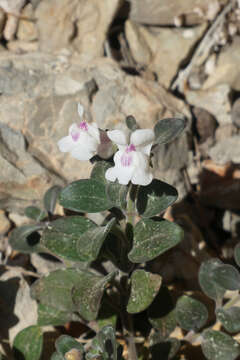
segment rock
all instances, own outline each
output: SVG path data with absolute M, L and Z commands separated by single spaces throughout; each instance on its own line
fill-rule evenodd
M 217 85 L 222 84 L 227 84 L 235 90 L 240 92 L 240 71 L 239 67 L 240 59 L 240 36 L 234 36 L 232 43 L 228 44 L 220 53 L 215 67 L 215 71 L 208 77 L 204 84 L 203 89 L 208 89 Z
M 223 140 L 227 138 L 229 138 L 235 134 L 236 134 L 236 129 L 234 125 L 232 124 L 228 124 L 221 126 L 216 129 L 215 136 L 216 142 L 222 141 Z
M 60 1 L 56 0 L 42 0 L 38 6 L 35 14 L 38 20 L 37 23 L 39 34 L 40 49 L 44 51 L 54 51 L 63 48 L 72 47 L 80 53 L 87 60 L 103 55 L 103 46 L 109 26 L 112 22 L 121 0 L 108 0 L 99 2 L 98 0 L 87 1 L 83 0 L 64 0 Z
M 6 40 L 9 40 L 13 39 L 17 30 L 19 18 L 18 20 L 18 17 L 14 15 L 16 14 L 16 15 L 20 14 L 21 10 L 25 4 L 27 0 L 0 0 L 0 6 L 7 14 L 7 20 L 4 29 L 3 33 Z
M 25 140 L 22 134 L 18 131 L 16 131 L 4 124 L 0 123 L 0 137 L 1 141 L 0 150 L 0 166 L 1 170 L 0 179 L 0 204 L 4 205 L 5 203 L 6 197 L 25 200 L 40 199 L 51 183 L 56 183 L 63 184 L 62 180 L 54 174 L 52 174 L 43 167 L 27 152 Z
M 1 7 L 0 10 L 0 37 L 2 37 L 2 35 L 5 23 L 5 13 Z
M 13 41 L 8 41 L 7 46 L 8 50 L 9 50 L 15 53 L 20 54 L 28 52 L 34 52 L 38 50 L 38 42 L 36 41 L 29 42 L 17 40 L 11 40 Z
M 198 107 L 194 107 L 193 109 L 193 113 L 196 118 L 196 128 L 200 139 L 199 140 L 200 143 L 204 143 L 208 138 L 213 138 L 215 134 L 215 131 L 217 127 L 217 123 L 216 120 L 212 114 L 211 114 L 207 111 L 203 109 Z
M 207 20 L 213 20 L 220 9 L 219 2 L 216 0 L 186 0 L 182 1 L 174 0 L 131 0 L 131 6 L 130 17 L 133 21 L 144 24 L 151 25 L 175 25 L 184 22 L 184 25 L 195 25 L 203 22 Z M 223 2 L 226 3 L 226 0 Z
M 220 141 L 213 147 L 209 150 L 209 155 L 214 162 L 218 164 L 225 164 L 228 162 L 232 162 L 236 164 L 240 164 L 240 148 L 239 143 L 240 145 L 239 137 L 238 135 L 227 138 Z
M 188 164 L 189 160 L 189 156 L 187 134 L 185 133 L 178 138 L 172 142 L 165 145 L 158 145 L 154 150 L 153 164 L 153 168 L 156 169 L 154 173 L 155 177 L 172 185 L 176 187 L 178 191 L 178 199 L 182 199 L 187 194 L 187 190 L 183 181 L 183 177 L 181 173 L 181 169 L 185 168 Z
M 0 236 L 4 235 L 6 233 L 10 230 L 11 224 L 10 222 L 6 216 L 4 211 L 2 210 L 0 210 Z
M 192 29 L 176 29 L 145 27 L 129 20 L 126 23 L 125 29 L 128 42 L 134 60 L 141 66 L 147 66 L 150 71 L 156 73 L 159 82 L 167 88 L 169 87 L 171 82 L 176 74 L 180 63 L 185 59 L 186 59 L 195 43 L 199 40 L 206 28 L 205 24 Z
M 26 42 L 32 41 L 37 39 L 38 37 L 37 28 L 35 22 L 33 21 L 34 15 L 33 6 L 29 2 L 24 8 L 21 14 L 23 18 L 19 20 L 18 30 L 16 35 L 19 40 Z M 24 19 L 25 16 L 29 20 Z
M 233 123 L 236 127 L 240 128 L 240 98 L 239 98 L 234 102 L 231 112 L 231 118 Z
M 56 56 L 37 52 L 22 55 L 6 54 L 0 55 L 0 90 L 2 94 L 0 98 L 0 127 L 2 139 L 0 143 L 0 164 L 2 171 L 0 175 L 0 206 L 12 213 L 22 213 L 24 207 L 33 203 L 37 205 L 42 201 L 43 194 L 51 185 L 58 184 L 63 185 L 71 181 L 81 178 L 88 178 L 92 167 L 91 162 L 81 162 L 59 151 L 57 144 L 58 140 L 67 135 L 69 127 L 73 122 L 78 122 L 77 103 L 84 105 L 86 121 L 96 121 L 101 129 L 124 128 L 126 115 L 134 115 L 142 128 L 152 128 L 157 120 L 166 117 L 180 116 L 191 117 L 188 107 L 183 102 L 167 92 L 164 88 L 154 81 L 144 79 L 140 77 L 127 75 L 115 61 L 105 58 L 97 59 L 88 63 L 80 62 L 81 56 L 76 54 L 70 58 L 67 51 Z
M 219 125 L 225 125 L 231 123 L 231 118 L 230 114 L 231 108 L 230 99 L 229 99 L 231 91 L 230 87 L 226 84 L 221 84 L 223 85 L 218 85 L 214 87 L 204 90 L 193 91 L 193 90 L 186 91 L 186 99 L 189 104 L 205 109 L 215 117 Z
M 18 269 L 11 268 L 13 269 L 6 271 L 1 276 L 0 286 L 1 294 L 1 333 L 2 337 L 5 341 L 9 340 L 11 345 L 18 332 L 31 325 L 35 325 L 37 322 L 37 305 L 36 301 L 31 298 L 30 293 L 30 288 L 27 282 L 24 277 Z

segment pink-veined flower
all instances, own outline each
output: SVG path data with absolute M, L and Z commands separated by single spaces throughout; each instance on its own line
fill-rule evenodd
M 80 123 L 74 123 L 70 126 L 69 131 L 69 135 L 65 137 L 58 141 L 58 146 L 61 152 L 70 152 L 71 156 L 79 160 L 89 160 L 97 153 L 98 147 L 100 144 L 100 133 L 97 124 L 95 123 L 88 124 L 87 122 L 83 120 L 83 116 L 84 110 L 82 105 L 78 104 L 78 113 L 81 119 Z
M 118 150 L 114 156 L 114 160 L 115 166 L 108 169 L 105 174 L 106 180 L 113 181 L 118 180 L 120 184 L 127 185 L 130 180 L 133 184 L 146 185 L 150 184 L 153 178 L 152 170 L 149 165 L 149 159 L 150 153 L 154 140 L 154 131 L 150 129 L 138 129 L 133 132 L 130 137 L 124 132 L 120 130 L 107 131 L 108 137 L 118 146 Z

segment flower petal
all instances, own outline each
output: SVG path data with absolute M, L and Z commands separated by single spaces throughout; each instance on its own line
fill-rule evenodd
M 118 130 L 114 130 L 110 131 L 107 131 L 107 134 L 111 141 L 112 141 L 119 146 L 125 145 L 125 147 L 128 143 L 128 136 L 124 131 Z
M 71 151 L 74 147 L 75 145 L 73 141 L 71 136 L 69 135 L 65 137 L 64 137 L 58 141 L 58 146 L 60 151 L 63 152 L 67 152 Z
M 99 145 L 100 143 L 100 133 L 98 127 L 96 123 L 91 123 L 93 124 L 87 124 L 88 129 L 88 133 L 98 142 Z
M 138 151 L 134 153 L 133 164 L 134 162 L 134 172 L 131 181 L 134 184 L 143 185 L 145 186 L 151 183 L 153 176 L 152 171 L 149 165 L 149 161 L 148 156 L 147 156 L 143 153 L 139 151 Z
M 131 179 L 132 176 L 134 171 L 134 167 L 133 165 L 129 166 L 122 166 L 121 162 L 121 158 L 123 154 L 123 152 L 118 150 L 114 156 L 114 160 L 115 166 L 111 168 L 106 171 L 105 176 L 107 180 L 114 181 L 118 178 L 118 182 L 123 185 L 127 185 Z
M 84 108 L 79 102 L 78 105 L 78 113 L 81 118 L 82 118 L 84 112 Z
M 80 143 L 78 141 L 78 144 L 73 148 L 71 152 L 70 152 L 72 157 L 79 160 L 83 161 L 91 159 L 94 156 L 95 152 L 90 150 L 84 146 Z
M 134 173 L 131 179 L 131 181 L 133 184 L 147 186 L 145 185 L 149 185 L 152 182 L 153 178 L 153 174 L 150 172 L 143 169 L 135 169 Z
M 137 147 L 144 147 L 151 144 L 152 145 L 154 141 L 155 137 L 154 131 L 151 129 L 137 129 L 131 134 L 130 143 L 136 146 Z

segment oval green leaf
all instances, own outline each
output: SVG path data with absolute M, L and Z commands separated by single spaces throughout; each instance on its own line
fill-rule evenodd
M 236 245 L 234 251 L 234 258 L 236 263 L 240 268 L 240 243 Z
M 240 352 L 240 345 L 232 338 L 228 335 L 222 332 L 218 331 L 210 330 L 208 329 L 203 332 L 203 340 L 201 345 L 203 353 L 208 360 L 235 360 L 239 356 Z
M 58 311 L 63 311 L 72 312 L 76 311 L 76 307 L 72 300 L 72 291 L 75 286 L 77 286 L 84 276 L 84 271 L 79 270 L 75 268 L 69 268 L 67 269 L 54 271 L 38 280 L 31 286 L 31 294 L 34 299 L 38 300 L 41 304 L 58 309 Z
M 41 239 L 41 243 L 48 249 L 53 253 L 65 259 L 75 261 L 86 261 L 88 260 L 83 260 L 83 256 L 80 256 L 78 252 L 78 242 L 83 238 L 85 233 L 92 230 L 96 232 L 98 228 L 96 224 L 90 220 L 84 217 L 80 216 L 71 216 L 64 218 L 58 219 L 50 223 L 48 227 L 44 231 Z M 90 245 L 87 241 L 82 251 L 86 253 L 92 243 Z M 81 245 L 84 246 L 83 240 Z
M 14 340 L 13 347 L 16 358 L 24 358 L 24 360 L 39 360 L 41 356 L 43 344 L 43 336 L 41 328 L 38 326 L 29 326 L 18 333 Z
M 173 140 L 178 136 L 179 136 L 184 129 L 186 125 L 186 121 L 184 119 L 178 118 L 167 118 L 158 121 L 154 128 L 155 136 L 155 143 L 158 144 L 165 144 Z
M 218 321 L 220 321 L 225 329 L 230 333 L 235 333 L 240 331 L 240 308 L 238 307 L 231 307 L 231 308 L 224 309 L 226 308 L 220 308 L 216 310 L 216 314 Z
M 39 305 L 38 303 L 38 322 L 37 322 L 39 326 L 48 326 L 46 325 L 58 326 L 63 325 L 68 322 L 73 321 L 79 321 L 79 317 L 73 312 L 69 311 L 62 311 L 60 310 L 56 307 L 48 306 L 40 303 Z
M 104 290 L 107 285 L 116 274 L 116 272 L 111 273 L 104 277 L 98 276 L 89 272 L 84 272 L 79 280 L 78 284 L 73 288 L 72 295 L 73 301 L 78 311 L 82 317 L 88 321 L 91 321 L 96 319 L 100 306 Z
M 233 266 L 229 264 L 222 264 L 217 267 L 217 268 L 213 269 L 211 276 L 215 283 L 223 288 L 223 289 L 228 290 L 232 290 L 232 291 L 240 289 L 240 275 L 237 269 Z
M 53 214 L 55 209 L 58 198 L 59 195 L 62 188 L 60 186 L 56 185 L 47 190 L 47 191 L 44 196 L 43 201 L 44 206 L 47 212 L 48 212 L 51 214 Z
M 87 262 L 91 262 L 97 259 L 99 253 L 104 241 L 111 230 L 115 223 L 115 217 L 108 222 L 106 226 L 99 226 L 95 228 L 92 228 L 87 231 L 83 233 L 77 241 L 76 247 L 77 255 L 80 260 L 80 261 Z
M 209 297 L 214 300 L 220 299 L 224 296 L 225 290 L 226 289 L 222 288 L 219 284 L 217 284 L 213 278 L 213 271 L 218 269 L 222 264 L 222 262 L 218 259 L 213 258 L 204 262 L 201 264 L 198 276 L 200 286 L 203 292 Z
M 25 216 L 26 216 L 31 219 L 37 221 L 37 222 L 43 220 L 46 216 L 47 218 L 47 213 L 43 210 L 37 207 L 33 206 L 28 206 L 24 211 Z
M 161 276 L 157 274 L 153 274 L 144 270 L 137 270 L 132 273 L 131 280 L 131 291 L 130 296 L 127 307 L 127 311 L 130 313 L 137 313 L 142 311 L 149 307 L 152 302 L 157 294 L 160 288 L 162 281 Z
M 60 194 L 60 203 L 64 208 L 79 212 L 86 212 L 93 213 L 103 211 L 109 209 L 113 206 L 111 201 L 107 198 L 105 188 L 105 184 L 101 182 L 97 181 L 93 179 L 89 179 L 85 180 L 79 180 L 72 183 L 62 190 Z
M 177 224 L 170 222 L 166 220 L 155 221 L 150 219 L 146 219 L 138 222 L 134 229 L 134 234 L 133 247 L 128 256 L 130 260 L 134 263 L 140 263 L 152 260 L 178 244 L 181 240 L 183 236 L 183 231 Z
M 176 307 L 176 318 L 178 323 L 182 329 L 189 331 L 191 330 L 196 331 L 203 327 L 207 321 L 208 317 L 208 311 L 205 305 L 203 304 L 199 301 L 195 299 L 188 296 L 183 296 L 178 299 Z
M 40 237 L 38 233 L 38 231 L 44 229 L 46 225 L 42 224 L 40 225 L 24 225 L 13 230 L 10 236 L 9 241 L 9 242 L 13 249 L 26 253 L 30 253 L 43 251 L 44 250 L 40 243 Z
M 106 178 L 105 179 L 105 174 L 108 168 L 109 168 L 113 165 L 111 163 L 104 161 L 98 161 L 94 166 L 92 170 L 91 175 L 90 174 L 91 179 L 95 180 L 102 183 L 107 184 L 108 182 Z
M 129 130 L 134 131 L 138 129 L 139 127 L 134 116 L 130 115 L 126 117 L 126 124 Z
M 166 183 L 156 179 L 155 179 L 147 186 L 141 186 L 138 193 L 137 204 L 137 209 L 140 215 L 147 218 L 155 216 L 164 211 L 164 210 L 175 202 L 178 196 L 177 190 L 172 186 Z
M 83 354 L 84 350 L 83 346 L 76 340 L 72 337 L 68 335 L 62 335 L 56 340 L 55 345 L 56 349 L 58 353 L 59 354 L 60 354 L 64 357 L 66 353 L 70 352 L 73 348 L 74 349 L 78 350 L 79 354 L 79 355 Z

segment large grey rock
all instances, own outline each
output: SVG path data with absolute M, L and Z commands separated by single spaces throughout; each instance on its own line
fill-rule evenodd
M 208 89 L 217 85 L 226 83 L 235 90 L 240 91 L 240 70 L 239 66 L 240 60 L 240 36 L 235 36 L 232 43 L 228 44 L 220 53 L 218 57 L 216 65 L 214 70 L 205 82 L 203 88 L 204 89 Z
M 176 0 L 130 0 L 131 7 L 130 16 L 132 20 L 143 24 L 154 25 L 175 25 L 176 21 L 176 18 L 184 18 L 184 25 L 195 25 L 203 22 L 207 20 L 212 20 L 220 9 L 219 2 L 216 0 L 186 0 L 182 1 Z M 226 3 L 226 0 L 223 2 Z
M 120 4 L 120 0 L 107 0 L 103 1 L 93 0 L 89 1 L 81 0 L 42 0 L 36 10 L 37 23 L 39 34 L 40 49 L 44 51 L 54 51 L 63 48 L 72 47 L 80 53 L 81 53 L 83 58 L 91 59 L 97 56 L 103 55 L 103 47 L 109 25 L 112 23 L 114 16 Z
M 147 68 L 156 74 L 159 82 L 167 88 L 170 86 L 171 82 L 176 75 L 180 64 L 189 55 L 191 50 L 196 43 L 202 36 L 206 28 L 205 24 L 191 29 L 176 29 L 162 28 L 146 27 L 129 20 L 126 23 L 125 29 L 128 42 L 134 60 L 141 66 L 147 66 Z
M 206 110 L 213 115 L 214 115 L 219 125 L 223 125 L 230 124 L 232 120 L 231 119 L 231 104 L 230 100 L 231 90 L 230 86 L 227 84 L 221 84 L 205 90 L 189 90 L 185 93 L 188 103 L 195 106 L 200 107 Z
M 229 162 L 235 163 L 236 164 L 240 164 L 240 139 L 239 135 L 237 135 L 229 138 L 225 138 L 220 141 L 213 147 L 209 150 L 209 155 L 213 161 L 217 164 L 223 165 Z
M 0 56 L 0 90 L 2 94 L 0 98 L 0 125 L 2 139 L 0 149 L 0 162 L 2 171 L 0 177 L 0 206 L 16 213 L 24 206 L 33 202 L 38 203 L 41 199 L 44 192 L 53 184 L 61 184 L 81 178 L 88 178 L 92 167 L 91 162 L 81 162 L 70 157 L 70 155 L 61 153 L 57 146 L 58 140 L 67 135 L 69 126 L 74 122 L 78 122 L 77 103 L 79 102 L 84 106 L 86 119 L 90 122 L 94 120 L 101 129 L 121 128 L 125 127 L 125 116 L 134 115 L 142 128 L 152 128 L 158 119 L 171 116 L 183 116 L 190 117 L 189 111 L 184 103 L 170 94 L 156 82 L 128 75 L 122 70 L 116 62 L 106 58 L 101 58 L 88 63 L 81 62 L 78 54 L 71 57 L 67 53 L 56 56 L 38 53 L 21 55 L 21 56 L 4 53 Z

